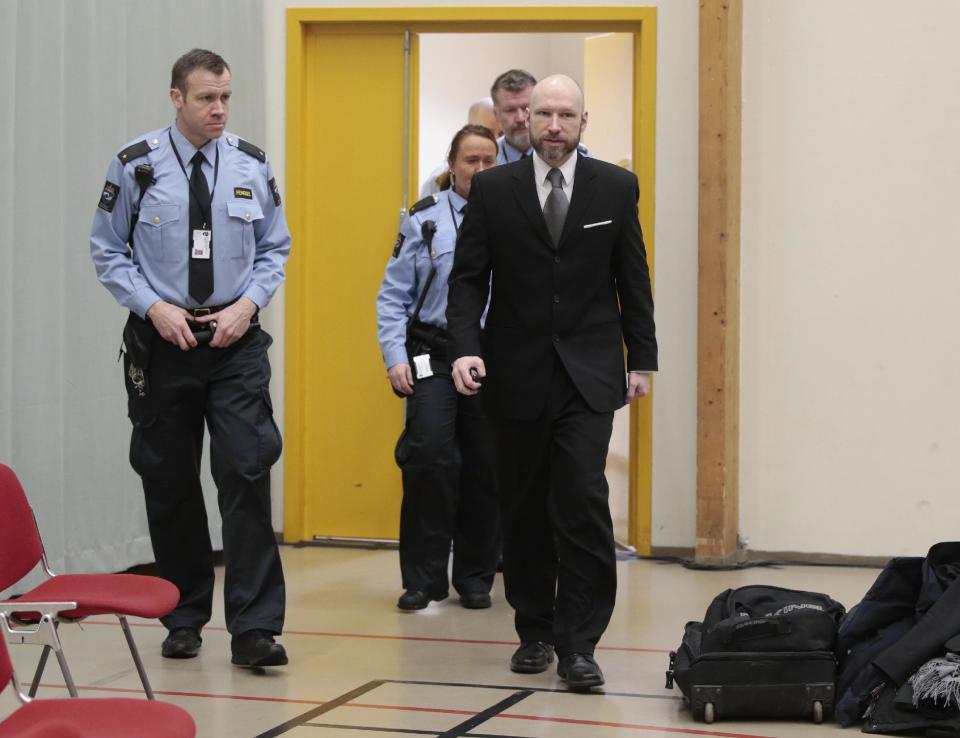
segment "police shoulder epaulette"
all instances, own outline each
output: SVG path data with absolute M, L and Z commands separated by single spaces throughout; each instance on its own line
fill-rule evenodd
M 259 147 L 251 143 L 237 137 L 237 147 L 245 153 L 257 159 L 262 163 L 266 161 L 266 153 Z
M 438 197 L 436 194 L 432 194 L 418 201 L 409 208 L 409 215 L 412 215 L 434 205 L 438 202 Z
M 129 146 L 118 153 L 117 157 L 123 165 L 145 155 L 151 151 L 151 147 L 147 140 L 143 140 Z

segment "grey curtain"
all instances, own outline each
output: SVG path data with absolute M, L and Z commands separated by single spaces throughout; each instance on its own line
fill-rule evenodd
M 35 510 L 52 565 L 58 571 L 115 571 L 152 560 L 140 483 L 128 465 L 129 428 L 121 369 L 117 358 L 125 312 L 98 283 L 89 257 L 89 230 L 109 159 L 127 142 L 146 131 L 171 124 L 174 113 L 168 97 L 170 67 L 178 55 L 196 46 L 213 49 L 225 57 L 232 68 L 234 95 L 228 129 L 259 144 L 265 139 L 262 0 L 0 0 L 0 315 L 0 461 L 15 469 Z M 207 474 L 208 510 L 216 511 L 214 487 Z M 214 512 L 210 521 L 215 543 L 219 545 L 219 519 Z

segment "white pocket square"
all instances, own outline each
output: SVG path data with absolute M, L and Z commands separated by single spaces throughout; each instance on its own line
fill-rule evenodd
M 614 221 L 611 220 L 606 220 L 583 225 L 583 229 L 587 229 L 610 224 Z

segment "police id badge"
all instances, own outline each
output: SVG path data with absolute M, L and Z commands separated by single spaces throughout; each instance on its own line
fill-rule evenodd
M 198 259 L 204 259 L 209 260 L 211 257 L 211 245 L 212 235 L 211 231 L 195 229 L 193 233 L 192 241 L 191 258 Z
M 421 354 L 413 358 L 416 379 L 424 379 L 433 376 L 429 354 Z

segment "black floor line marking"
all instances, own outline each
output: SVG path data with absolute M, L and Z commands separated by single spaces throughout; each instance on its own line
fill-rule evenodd
M 302 725 L 313 718 L 330 711 L 384 684 L 384 680 L 374 680 L 306 712 L 299 716 L 255 737 L 256 738 L 275 738 L 294 728 Z
M 413 735 L 423 735 L 432 736 L 435 738 L 439 735 L 437 731 L 433 730 L 402 729 L 352 725 L 340 724 L 316 723 L 307 723 L 302 727 L 329 728 L 372 732 L 397 733 Z M 464 733 L 464 738 L 529 738 L 524 736 L 516 736 L 505 734 Z
M 337 726 L 330 724 L 307 723 L 314 718 L 323 714 L 385 684 L 402 684 L 445 687 L 460 687 L 511 691 L 516 693 L 499 704 L 509 706 L 534 693 L 556 693 L 569 694 L 570 690 L 563 688 L 543 688 L 533 687 L 522 689 L 516 686 L 418 680 L 383 679 L 371 681 L 351 691 L 255 737 L 256 738 L 275 738 L 298 726 L 321 727 L 339 727 L 356 730 L 378 730 L 363 726 Z M 675 696 L 622 692 L 594 692 L 596 696 L 621 697 L 663 700 L 682 700 Z M 439 736 L 470 736 L 474 738 L 489 738 L 483 734 L 471 733 L 438 733 L 434 731 L 416 732 L 416 734 Z M 494 708 L 490 708 L 474 718 L 484 715 Z M 513 738 L 498 735 L 490 738 Z M 461 728 L 471 721 L 467 721 L 457 728 Z M 487 720 L 495 716 L 491 715 L 483 719 Z M 507 707 L 501 707 L 501 712 Z M 524 696 L 517 697 L 518 693 Z
M 499 715 L 506 710 L 533 694 L 531 690 L 521 690 L 513 694 L 445 732 L 438 735 L 438 738 L 461 738 L 466 735 L 474 728 Z
M 345 730 L 350 730 L 368 732 L 379 732 L 389 734 L 424 735 L 435 738 L 439 734 L 434 730 L 411 729 L 380 727 L 353 725 L 321 723 L 306 723 L 301 727 L 322 728 L 331 728 Z
M 421 680 L 402 680 L 388 679 L 383 682 L 389 683 L 433 686 L 465 687 L 514 691 L 521 689 L 525 689 L 532 692 L 555 693 L 561 693 L 568 694 L 572 692 L 567 688 L 552 688 L 530 687 L 523 688 L 516 685 L 495 685 L 472 683 L 444 682 Z M 682 697 L 669 694 L 664 695 L 640 693 L 603 691 L 591 692 L 598 696 L 606 696 L 625 697 L 643 699 L 668 700 L 682 701 Z

